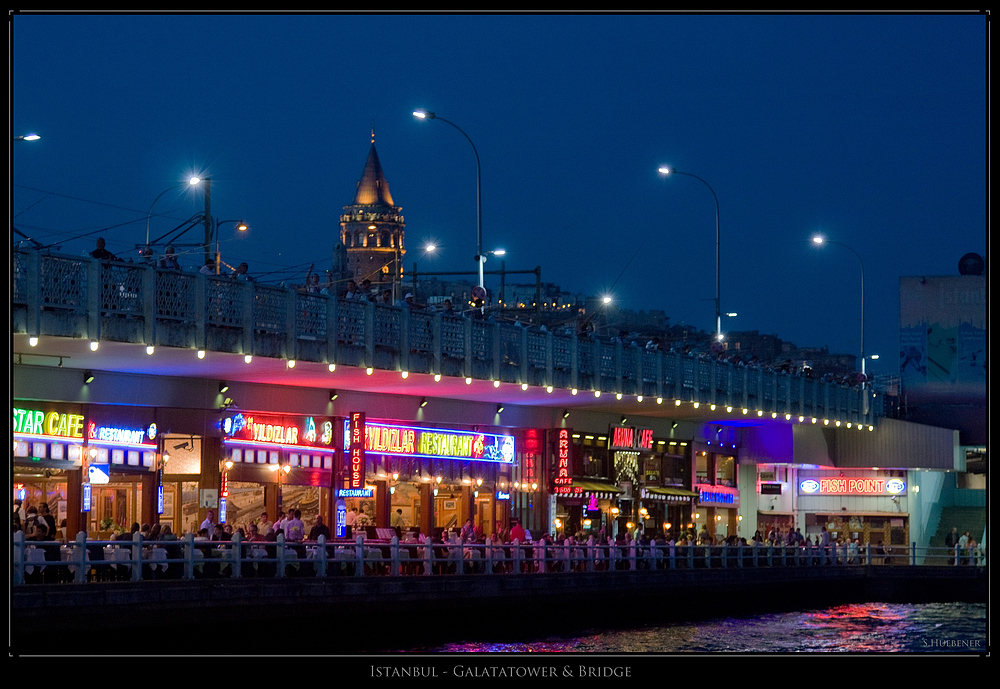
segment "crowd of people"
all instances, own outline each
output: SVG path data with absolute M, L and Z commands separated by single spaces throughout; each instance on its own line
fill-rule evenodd
M 978 564 L 982 562 L 983 555 L 976 540 L 971 536 L 971 532 L 968 529 L 960 534 L 957 527 L 953 527 L 945 539 L 945 546 L 950 549 L 948 564 L 972 564 Z

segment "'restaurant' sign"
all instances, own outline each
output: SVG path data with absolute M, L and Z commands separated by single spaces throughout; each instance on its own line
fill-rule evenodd
M 349 487 L 356 490 L 363 488 L 364 476 L 365 444 L 365 438 L 367 430 L 365 420 L 365 414 L 361 412 L 353 412 L 350 417 L 351 429 L 350 437 L 349 474 Z
M 708 506 L 739 507 L 739 491 L 731 487 L 706 484 L 695 484 L 694 489 L 698 494 L 698 504 L 704 506 Z

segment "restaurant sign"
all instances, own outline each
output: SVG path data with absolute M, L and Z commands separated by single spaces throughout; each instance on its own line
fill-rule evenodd
M 570 487 L 573 481 L 569 468 L 571 445 L 570 447 L 571 429 L 565 428 L 560 428 L 557 433 L 557 468 L 556 477 L 554 481 L 555 486 Z
M 739 491 L 731 487 L 705 484 L 695 484 L 694 489 L 698 494 L 698 504 L 703 506 L 739 507 Z
M 613 425 L 609 427 L 609 449 L 614 450 L 652 451 L 653 443 L 653 429 L 628 426 Z
M 393 424 L 367 422 L 364 426 L 364 450 L 376 454 L 444 459 L 456 459 L 505 463 L 513 463 L 515 446 L 513 436 L 474 432 L 413 427 Z M 350 421 L 345 421 L 345 451 L 350 449 L 349 441 L 352 437 Z
M 799 493 L 805 495 L 848 495 L 891 496 L 905 494 L 906 490 L 906 483 L 901 478 L 870 478 L 821 477 L 817 478 L 807 478 L 799 481 Z
M 332 420 L 320 417 L 307 417 L 281 416 L 237 413 L 224 419 L 222 428 L 226 444 L 236 444 L 300 448 L 305 447 L 332 450 L 333 434 L 333 425 Z

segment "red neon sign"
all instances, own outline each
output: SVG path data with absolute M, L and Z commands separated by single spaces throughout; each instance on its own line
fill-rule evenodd
M 567 486 L 572 484 L 572 479 L 569 472 L 570 450 L 570 441 L 571 433 L 569 429 L 562 428 L 558 430 L 557 443 L 557 475 L 554 484 Z
M 831 494 L 874 494 L 881 495 L 886 492 L 886 479 L 880 479 L 848 478 L 825 478 L 820 480 L 820 493 Z
M 363 487 L 364 476 L 365 442 L 365 413 L 359 412 L 352 412 L 351 417 L 350 470 L 350 488 L 359 489 Z

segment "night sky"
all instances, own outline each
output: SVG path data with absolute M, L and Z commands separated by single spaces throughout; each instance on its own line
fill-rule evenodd
M 860 351 L 860 266 L 851 251 L 839 246 L 814 247 L 809 238 L 817 231 L 856 250 L 865 264 L 866 352 L 883 356 L 868 369 L 877 374 L 898 371 L 900 275 L 954 275 L 965 252 L 986 252 L 986 18 L 970 15 L 860 15 L 364 16 L 16 15 L 12 17 L 11 135 L 40 134 L 40 141 L 13 141 L 11 215 L 16 229 L 65 253 L 83 254 L 102 236 L 119 256 L 134 256 L 145 239 L 147 209 L 158 194 L 194 173 L 212 176 L 212 215 L 248 222 L 251 235 L 235 240 L 232 225 L 223 226 L 222 258 L 232 266 L 245 260 L 259 280 L 302 282 L 310 262 L 327 269 L 342 207 L 351 202 L 368 153 L 371 131 L 393 196 L 406 218 L 407 272 L 425 240 L 440 245 L 436 256 L 417 258 L 420 271 L 475 270 L 476 172 L 472 146 L 447 123 L 414 119 L 412 110 L 425 107 L 461 127 L 475 143 L 481 159 L 484 249 L 505 248 L 507 269 L 542 269 L 542 278 L 574 293 L 611 293 L 622 308 L 664 310 L 672 322 L 714 330 L 715 205 L 708 187 L 689 177 L 661 178 L 656 168 L 664 163 L 701 177 L 715 189 L 721 208 L 721 292 L 724 330 L 758 330 L 804 346 L 829 346 L 834 353 Z M 151 236 L 161 235 L 204 207 L 201 191 L 168 192 L 154 206 Z M 195 249 L 181 263 L 201 264 Z

